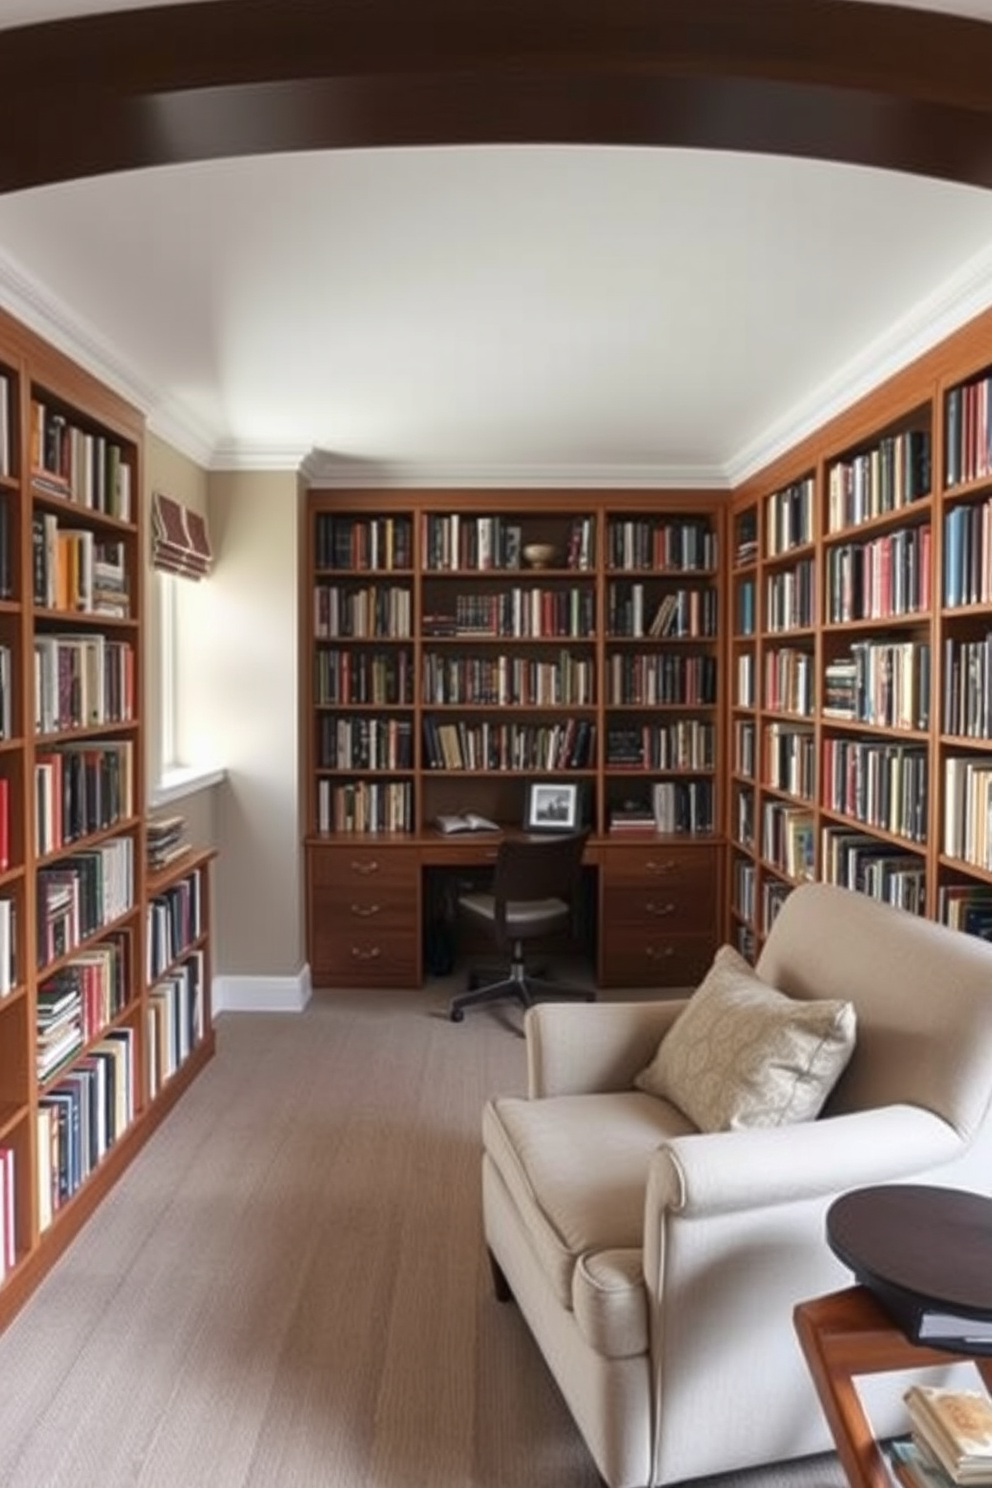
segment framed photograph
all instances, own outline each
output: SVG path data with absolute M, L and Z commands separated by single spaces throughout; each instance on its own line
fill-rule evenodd
M 528 783 L 524 827 L 527 831 L 574 831 L 580 826 L 580 785 L 576 782 L 541 781 Z

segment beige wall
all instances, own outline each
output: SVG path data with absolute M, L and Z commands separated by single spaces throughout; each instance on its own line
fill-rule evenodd
M 288 977 L 298 975 L 304 963 L 304 911 L 298 807 L 298 480 L 296 472 L 223 472 L 208 477 L 208 511 L 215 563 L 209 583 L 198 585 L 194 603 L 183 606 L 194 632 L 183 644 L 196 646 L 196 664 L 183 695 L 183 714 L 188 722 L 182 747 L 192 761 L 213 760 L 226 769 L 226 780 L 215 790 L 218 857 L 214 878 L 215 972 L 230 977 Z

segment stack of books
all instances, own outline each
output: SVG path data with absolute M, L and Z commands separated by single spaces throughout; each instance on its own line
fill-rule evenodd
M 657 829 L 654 812 L 650 807 L 633 802 L 626 802 L 621 806 L 611 808 L 609 820 L 609 830 L 611 834 L 631 834 L 646 833 L 653 834 Z
M 886 1453 L 896 1478 L 908 1488 L 966 1488 L 970 1485 L 992 1485 L 992 1400 L 983 1390 L 958 1390 L 915 1384 L 906 1391 L 904 1397 L 910 1416 L 911 1434 L 888 1442 Z
M 186 853 L 189 849 L 187 844 L 182 840 L 186 822 L 182 816 L 176 815 L 165 818 L 148 821 L 146 830 L 148 870 L 153 873 L 161 871 L 172 861 Z

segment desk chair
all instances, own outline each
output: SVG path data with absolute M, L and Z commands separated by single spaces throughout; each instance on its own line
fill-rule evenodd
M 595 1001 L 596 993 L 588 989 L 569 989 L 537 975 L 525 962 L 523 942 L 557 932 L 571 923 L 581 875 L 582 857 L 589 830 L 574 833 L 535 835 L 504 838 L 498 849 L 491 892 L 470 892 L 458 897 L 458 911 L 468 919 L 491 930 L 499 947 L 509 958 L 509 966 L 487 974 L 477 969 L 469 974 L 468 990 L 453 997 L 448 1011 L 452 1021 L 462 1021 L 465 1008 L 513 998 L 526 1008 L 539 998 L 564 997 Z

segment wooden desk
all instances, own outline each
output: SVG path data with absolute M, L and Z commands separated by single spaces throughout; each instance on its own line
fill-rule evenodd
M 802 1350 L 851 1488 L 891 1488 L 891 1476 L 876 1442 L 855 1385 L 855 1376 L 974 1360 L 988 1389 L 992 1391 L 992 1359 L 932 1349 L 909 1341 L 867 1289 L 857 1286 L 797 1305 L 793 1318 Z
M 412 834 L 350 838 L 312 837 L 306 840 L 307 946 L 313 984 L 319 987 L 416 987 L 423 980 L 424 873 L 430 869 L 486 867 L 495 860 L 501 833 L 446 835 L 433 830 Z M 724 843 L 719 839 L 676 839 L 652 836 L 641 839 L 590 838 L 583 860 L 596 874 L 596 978 L 601 987 L 689 987 L 698 984 L 710 964 L 718 942 Z

